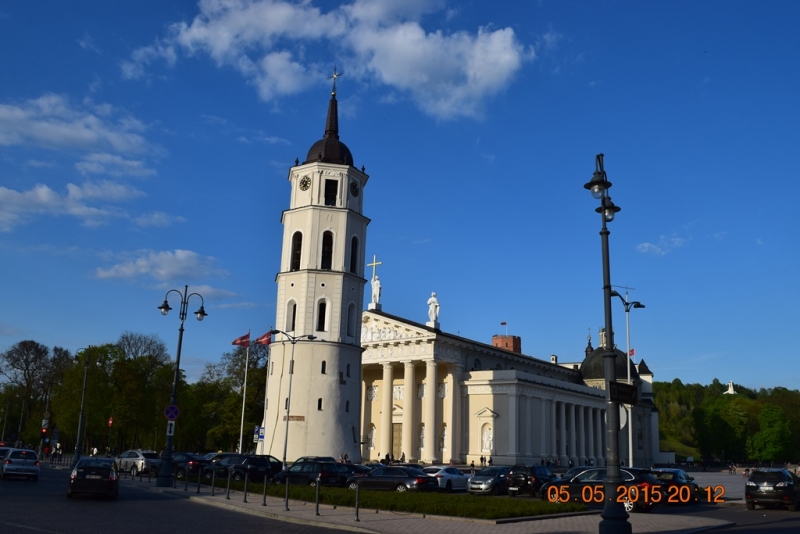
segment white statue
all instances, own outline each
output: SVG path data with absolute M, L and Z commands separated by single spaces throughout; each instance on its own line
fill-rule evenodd
M 371 302 L 374 304 L 379 304 L 381 295 L 381 285 L 380 280 L 378 276 L 374 276 L 371 281 L 372 291 L 372 298 Z
M 491 451 L 492 445 L 492 436 L 491 429 L 487 428 L 483 434 L 483 450 Z
M 733 381 L 729 381 L 728 386 L 728 390 L 722 393 L 725 394 L 736 394 L 736 390 L 735 392 Z
M 429 307 L 428 314 L 430 322 L 436 322 L 438 319 L 440 306 L 435 292 L 432 292 L 431 296 L 428 300 L 427 303 Z
M 374 449 L 375 445 L 375 433 L 376 431 L 374 426 L 372 426 L 368 435 L 369 443 L 369 449 Z

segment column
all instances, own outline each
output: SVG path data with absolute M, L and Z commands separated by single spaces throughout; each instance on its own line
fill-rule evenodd
M 550 404 L 550 430 L 549 434 L 550 438 L 550 447 L 547 453 L 548 458 L 552 458 L 554 462 L 557 452 L 557 426 L 556 422 L 557 414 L 556 401 L 552 399 L 548 401 Z
M 446 380 L 446 396 L 443 403 L 443 412 L 445 421 L 447 425 L 447 433 L 445 439 L 445 448 L 441 459 L 443 463 L 447 463 L 451 459 L 460 464 L 460 457 L 457 448 L 460 432 L 460 415 L 458 407 L 460 400 L 459 380 L 460 374 L 459 366 L 451 364 L 447 368 L 448 372 Z
M 596 442 L 595 446 L 596 454 L 596 466 L 605 466 L 605 451 L 603 445 L 603 433 L 602 410 L 598 408 L 599 409 L 595 409 L 595 436 Z
M 508 410 L 508 420 L 507 455 L 512 459 L 515 464 L 517 460 L 518 448 L 519 410 L 519 395 L 516 393 L 509 393 L 508 398 L 509 405 Z
M 587 416 L 588 427 L 587 431 L 588 441 L 588 461 L 590 465 L 596 465 L 595 437 L 594 422 L 594 409 L 588 406 L 587 411 L 588 411 Z
M 540 445 L 539 450 L 539 454 L 541 458 L 545 458 L 549 456 L 548 451 L 548 441 L 550 434 L 548 433 L 547 418 L 547 401 L 543 398 L 539 398 L 540 410 L 540 419 L 539 430 L 540 436 L 539 441 Z
M 380 431 L 379 454 L 384 457 L 387 453 L 391 454 L 392 450 L 392 411 L 393 389 L 393 371 L 391 363 L 383 363 L 383 378 L 381 386 L 381 418 Z
M 586 454 L 586 444 L 585 421 L 584 414 L 585 410 L 585 406 L 577 406 L 577 424 L 578 428 L 577 441 L 578 447 L 576 454 L 578 458 L 575 465 L 586 465 L 587 461 Z
M 566 452 L 566 426 L 566 419 L 565 402 L 558 402 L 558 422 L 559 432 L 558 455 L 562 466 L 568 465 L 568 458 Z
M 524 434 L 524 442 L 523 453 L 528 457 L 532 456 L 533 452 L 533 435 L 534 419 L 533 415 L 534 405 L 533 398 L 528 395 L 525 399 L 526 410 L 525 408 L 525 418 L 524 423 L 525 427 L 523 430 Z
M 577 450 L 576 439 L 577 435 L 576 426 L 576 406 L 574 403 L 570 403 L 567 408 L 569 423 L 568 429 L 569 435 L 569 452 L 568 457 L 573 461 L 574 465 L 577 465 Z
M 424 411 L 423 424 L 424 422 L 424 447 L 421 460 L 427 463 L 435 463 L 437 460 L 438 439 L 437 438 L 438 425 L 436 419 L 437 378 L 436 365 L 435 360 L 426 361 L 425 393 L 423 401 Z
M 415 368 L 413 361 L 404 362 L 404 383 L 402 433 L 402 449 L 401 453 L 405 453 L 407 462 L 412 458 L 416 459 L 416 452 L 414 448 L 414 438 L 416 431 L 414 420 L 416 393 Z

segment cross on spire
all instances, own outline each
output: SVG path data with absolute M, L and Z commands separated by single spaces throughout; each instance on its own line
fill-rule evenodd
M 336 79 L 344 74 L 342 73 L 337 72 L 337 68 L 338 67 L 334 66 L 333 74 L 326 79 L 332 80 L 331 79 L 333 80 L 332 95 L 336 95 Z
M 372 267 L 373 269 L 372 278 L 373 280 L 376 276 L 376 268 L 377 266 L 382 264 L 382 262 L 378 262 L 377 260 L 377 256 L 373 254 L 373 262 L 369 264 L 367 264 L 368 267 Z

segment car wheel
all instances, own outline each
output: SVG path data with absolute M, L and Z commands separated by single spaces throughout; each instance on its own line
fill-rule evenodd
M 755 508 L 755 504 L 751 502 L 747 502 L 746 505 L 746 509 L 749 510 L 754 510 Z
M 314 479 L 310 480 L 309 479 L 308 486 L 311 487 L 316 487 L 317 483 L 316 480 L 312 480 Z
M 211 480 L 212 476 L 212 472 L 209 470 L 205 470 L 203 473 L 203 478 L 207 480 Z
M 351 490 L 357 490 L 358 486 L 358 483 L 356 482 L 351 482 L 348 487 Z
M 624 508 L 627 513 L 631 513 L 636 512 L 638 511 L 638 507 L 636 502 L 635 501 L 625 500 L 624 504 Z
M 492 488 L 491 490 L 491 494 L 497 496 L 498 494 L 499 496 L 501 492 L 500 489 L 499 484 L 495 484 Z
M 244 477 L 243 473 L 239 472 L 234 472 L 234 475 L 233 473 L 232 478 L 236 481 L 240 481 L 244 480 Z
M 406 492 L 408 488 L 403 484 L 399 484 L 396 488 L 396 491 L 399 492 Z
M 185 469 L 178 469 L 176 472 L 176 478 L 179 480 L 183 480 L 186 476 L 187 474 Z
M 130 469 L 130 473 L 132 477 L 136 477 L 139 471 L 136 465 L 132 465 Z
M 453 491 L 452 483 L 453 482 L 448 480 L 446 484 L 445 491 L 449 493 Z

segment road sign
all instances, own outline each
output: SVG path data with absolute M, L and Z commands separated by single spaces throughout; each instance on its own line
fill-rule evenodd
M 46 429 L 48 427 L 49 421 L 48 419 L 44 419 L 42 420 L 42 424 L 41 426 Z
M 169 436 L 174 436 L 175 425 L 175 421 L 171 420 L 167 422 L 167 426 L 166 435 Z
M 638 396 L 638 387 L 614 381 L 610 383 L 610 397 L 612 401 L 614 401 L 626 404 L 636 404 Z
M 175 421 L 179 417 L 180 411 L 178 407 L 174 405 L 171 405 L 166 408 L 164 413 L 167 420 L 170 421 Z
M 258 439 L 261 441 L 263 441 L 265 436 L 265 428 L 264 426 L 260 426 L 259 428 Z
M 49 411 L 45 411 L 43 414 L 43 416 L 45 419 L 49 419 L 50 415 L 50 413 Z

